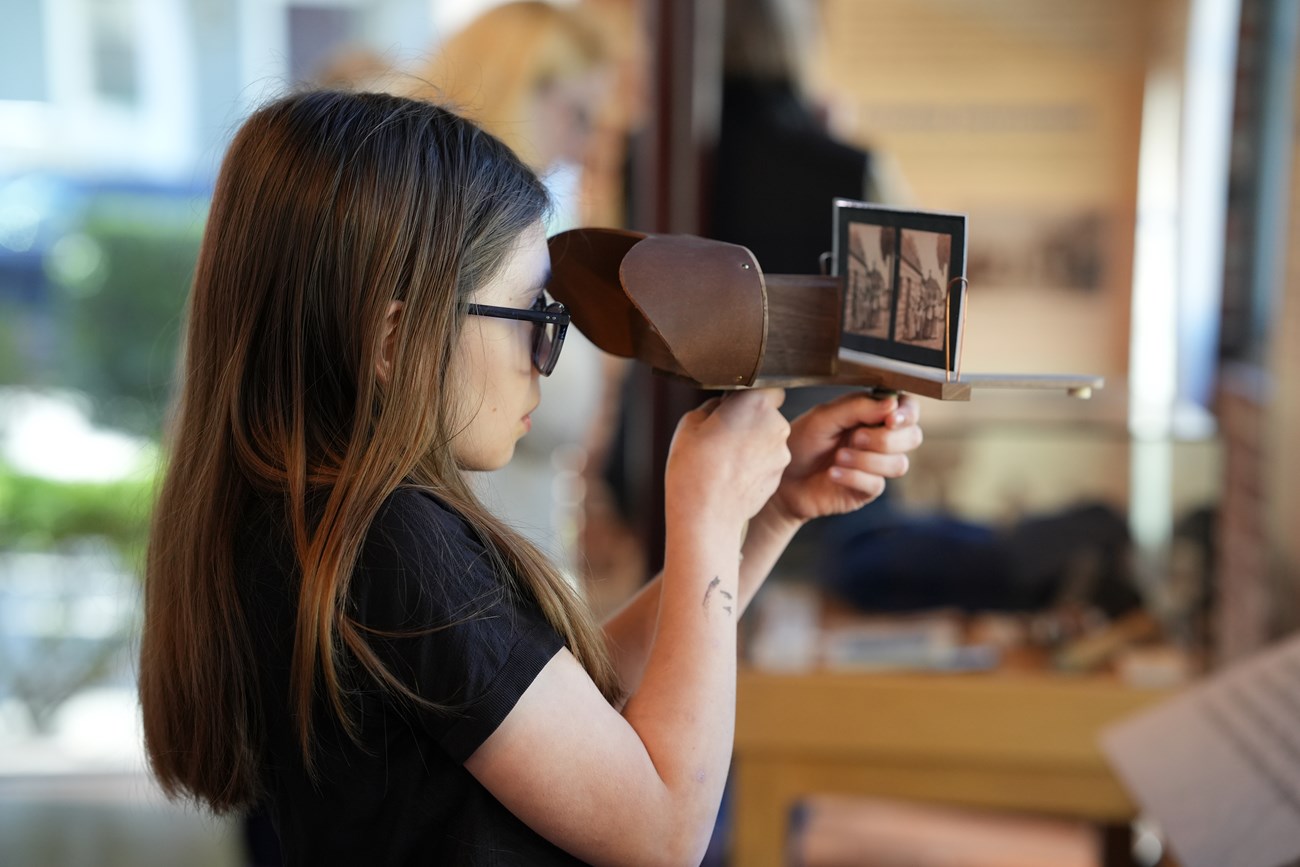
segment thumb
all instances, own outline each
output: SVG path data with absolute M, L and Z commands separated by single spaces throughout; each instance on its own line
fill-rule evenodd
M 696 425 L 701 423 L 711 417 L 714 413 L 722 404 L 722 397 L 714 397 L 705 401 L 695 408 L 684 414 L 681 421 L 682 424 L 691 425 Z
M 784 388 L 768 387 L 753 390 L 766 402 L 774 409 L 778 409 L 784 404 L 786 396 Z

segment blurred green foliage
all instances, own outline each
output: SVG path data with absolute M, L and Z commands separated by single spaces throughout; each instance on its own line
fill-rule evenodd
M 73 553 L 90 542 L 108 545 L 124 575 L 141 576 L 153 488 L 151 477 L 109 482 L 66 482 L 20 474 L 0 461 L 0 552 Z M 20 653 L 0 657 L 0 695 L 10 694 L 25 708 L 35 731 L 48 734 L 61 706 L 81 690 L 110 678 L 120 669 L 138 624 L 134 616 L 122 620 L 110 633 L 87 638 L 71 626 L 81 599 L 76 584 L 59 584 L 52 588 L 53 597 L 38 597 L 43 613 L 60 617 L 64 627 L 58 631 L 38 630 L 22 636 Z M 71 556 L 69 564 L 82 562 Z
M 20 474 L 0 461 L 0 550 L 55 550 L 88 538 L 101 538 L 113 547 L 124 564 L 135 567 L 140 564 L 147 535 L 154 478 L 135 478 L 110 482 L 64 482 Z
M 73 392 L 86 396 L 92 424 L 158 440 L 170 395 L 183 310 L 198 253 L 208 205 L 205 194 L 143 188 L 89 190 L 60 224 L 61 236 L 42 251 L 39 269 L 27 271 L 0 304 L 0 383 L 35 391 Z M 47 732 L 66 699 L 88 686 L 126 677 L 137 617 L 98 613 L 111 629 L 103 634 L 86 633 L 87 593 L 102 592 L 103 582 L 85 587 L 80 569 L 114 572 L 128 585 L 142 570 L 156 479 L 148 470 L 112 482 L 62 481 L 20 472 L 0 458 L 0 600 L 38 608 L 43 617 L 4 637 L 7 653 L 0 653 L 0 696 L 11 696 L 27 709 L 36 732 Z M 34 575 L 52 578 L 43 589 L 33 590 L 31 581 L 13 580 Z
M 94 398 L 96 423 L 133 433 L 157 437 L 169 398 L 180 337 L 183 306 L 189 290 L 201 240 L 208 200 L 200 197 L 166 198 L 135 193 L 101 193 L 92 199 L 82 219 L 81 233 L 63 238 L 51 252 L 46 265 L 47 278 L 57 291 L 54 308 L 60 351 L 54 377 L 60 386 L 84 392 Z

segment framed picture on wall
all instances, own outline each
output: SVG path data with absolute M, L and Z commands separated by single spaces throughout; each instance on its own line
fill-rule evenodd
M 859 201 L 835 199 L 834 207 L 833 274 L 844 278 L 841 347 L 948 370 L 953 369 L 959 356 L 966 266 L 966 216 L 961 214 L 901 210 Z

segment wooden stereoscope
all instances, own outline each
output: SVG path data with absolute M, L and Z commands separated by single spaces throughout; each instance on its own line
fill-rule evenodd
M 637 360 L 705 389 L 847 385 L 908 392 L 945 400 L 969 400 L 972 388 L 1057 389 L 1083 398 L 1104 382 L 1097 376 L 973 374 L 918 365 L 841 349 L 843 279 L 833 276 L 765 274 L 755 256 L 745 247 L 689 235 L 655 235 L 616 229 L 582 228 L 559 233 L 549 240 L 552 263 L 551 294 L 569 309 L 575 326 L 604 352 Z

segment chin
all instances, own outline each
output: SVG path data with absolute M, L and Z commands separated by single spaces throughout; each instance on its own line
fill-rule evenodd
M 513 442 L 509 448 L 499 453 L 489 456 L 484 456 L 481 469 L 483 471 L 490 472 L 502 469 L 510 463 L 514 456 L 515 452 L 515 447 Z
M 493 452 L 479 452 L 474 454 L 458 456 L 457 461 L 462 470 L 468 472 L 491 472 L 504 468 L 513 458 L 515 451 L 514 443 L 510 443 L 510 447 Z
M 513 457 L 513 450 L 511 454 L 502 459 L 492 462 L 491 465 L 486 467 L 485 470 L 489 472 L 503 469 L 510 463 Z

